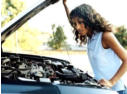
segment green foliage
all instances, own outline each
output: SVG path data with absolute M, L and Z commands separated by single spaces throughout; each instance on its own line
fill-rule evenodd
M 3 50 L 17 52 L 15 51 L 26 50 L 37 50 L 40 46 L 41 44 L 42 46 L 42 40 L 39 38 L 42 37 L 41 31 L 40 33 L 37 29 L 36 29 L 29 27 L 27 23 L 26 23 L 15 32 L 8 37 L 2 46 Z M 25 3 L 21 0 L 2 0 L 2 9 L 1 13 L 2 15 L 2 19 L 3 19 L 1 24 L 3 28 L 3 26 L 7 23 L 14 18 L 21 12 L 25 9 Z
M 41 31 L 40 33 L 37 29 L 31 28 L 25 24 L 24 26 L 20 28 L 10 36 L 7 38 L 3 45 L 4 50 L 16 52 L 17 51 L 28 50 L 32 51 L 30 50 L 39 50 L 37 49 L 41 46 L 39 45 L 42 45 L 42 40 L 39 38 L 42 37 Z
M 54 31 L 55 25 L 52 25 L 53 35 L 54 36 L 51 36 L 49 41 L 48 42 L 49 47 L 50 47 L 54 49 L 60 49 L 66 47 L 66 44 L 65 40 L 67 39 L 63 31 L 63 28 L 60 26 L 59 25 L 56 29 L 56 31 Z
M 123 26 L 121 26 L 117 28 L 118 31 L 115 35 L 120 43 L 124 48 L 127 48 L 127 29 Z
M 21 12 L 25 9 L 25 5 L 23 1 L 19 0 L 2 0 L 2 4 L 0 5 L 2 5 L 1 12 L 2 20 L 1 25 L 2 27 L 11 20 L 15 17 Z

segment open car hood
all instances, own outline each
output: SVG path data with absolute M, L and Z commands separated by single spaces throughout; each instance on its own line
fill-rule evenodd
M 60 0 L 43 0 L 39 2 L 34 5 L 34 6 L 23 12 L 12 20 L 6 25 L 4 25 L 6 26 L 2 28 L 1 37 L 1 42 L 3 43 L 10 34 L 14 32 L 20 27 L 27 21 L 31 18 L 37 14 L 42 10 L 49 6 L 50 5 L 51 5 L 57 2 L 58 1 Z
M 4 52 L 1 56 L 1 75 L 2 87 L 1 89 L 2 93 L 20 93 L 35 94 L 39 93 L 40 94 L 44 93 L 49 94 L 78 94 L 80 91 L 80 94 L 117 94 L 116 92 L 98 84 L 97 80 L 92 77 L 86 73 L 85 73 L 81 70 L 76 68 L 68 62 L 69 61 L 49 57 L 34 55 L 11 53 Z M 50 5 L 55 3 L 60 0 L 45 0 L 39 2 L 29 9 L 25 11 L 21 14 L 19 15 L 11 21 L 3 28 L 2 27 L 1 38 L 1 42 L 3 43 L 10 34 L 14 32 L 27 21 L 38 13 L 42 10 Z

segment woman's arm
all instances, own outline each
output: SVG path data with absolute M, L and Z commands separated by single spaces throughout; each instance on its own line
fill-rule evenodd
M 71 25 L 71 23 L 69 14 L 69 10 L 66 4 L 67 0 L 63 0 L 63 4 L 66 12 L 67 17 Z
M 127 73 L 127 52 L 126 51 L 120 44 L 117 40 L 113 33 L 109 32 L 104 32 L 102 40 L 105 45 L 109 48 L 110 48 L 119 56 L 122 61 L 122 63 L 119 69 L 115 75 L 108 81 L 104 79 L 101 79 L 99 82 L 99 83 L 108 87 L 112 87 L 114 84 L 115 86 L 115 84 L 125 73 L 126 71 Z

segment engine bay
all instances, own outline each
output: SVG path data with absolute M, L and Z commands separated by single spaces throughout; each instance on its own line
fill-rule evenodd
M 5 79 L 18 80 L 22 80 L 19 78 L 28 79 L 30 81 L 36 81 L 40 82 L 44 79 L 48 79 L 51 83 L 57 82 L 55 81 L 59 82 L 59 84 L 71 85 L 90 86 L 98 88 L 106 88 L 98 84 L 97 80 L 96 80 L 91 76 L 87 73 L 86 73 L 81 70 L 76 68 L 67 61 L 53 58 L 47 57 L 36 56 L 30 55 L 15 54 L 5 53 L 6 54 L 2 54 L 1 61 L 1 75 L 2 79 L 7 78 Z

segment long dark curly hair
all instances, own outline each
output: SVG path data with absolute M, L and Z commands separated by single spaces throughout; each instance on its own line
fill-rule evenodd
M 70 21 L 71 23 L 72 18 L 77 17 L 81 18 L 85 21 L 83 22 L 86 29 L 86 27 L 88 27 L 92 30 L 91 31 L 92 34 L 96 32 L 103 32 L 107 31 L 110 32 L 112 31 L 110 23 L 109 25 L 108 22 L 98 13 L 89 5 L 85 4 L 83 4 L 79 6 L 72 10 L 70 14 Z M 78 43 L 78 41 L 79 39 L 81 43 L 85 43 L 87 42 L 87 38 L 86 34 L 85 36 L 80 36 L 80 35 L 77 30 L 74 29 L 75 39 Z

